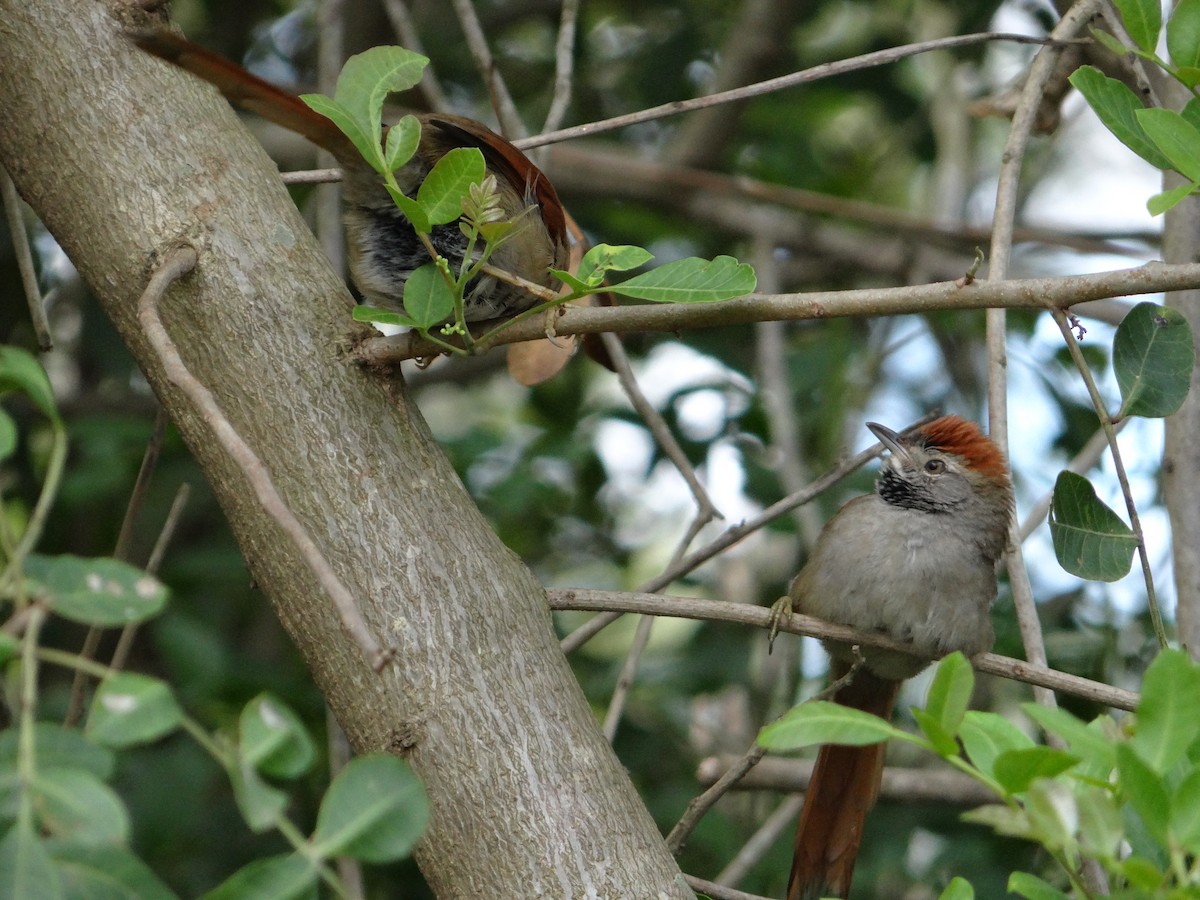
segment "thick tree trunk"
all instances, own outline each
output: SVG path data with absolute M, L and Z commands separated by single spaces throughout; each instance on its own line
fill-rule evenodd
M 301 650 L 356 749 L 402 752 L 427 784 L 434 815 L 417 857 L 436 894 L 447 897 L 627 897 L 690 896 L 644 807 L 599 731 L 555 642 L 541 585 L 497 539 L 465 493 L 398 384 L 386 385 L 341 358 L 351 303 L 281 186 L 274 168 L 213 90 L 139 51 L 122 36 L 122 26 L 148 24 L 135 7 L 84 0 L 0 0 L 0 160 L 92 287 L 211 480 L 255 577 Z M 210 427 L 169 382 L 138 326 L 134 308 L 158 253 L 181 239 L 201 249 L 200 265 L 163 300 L 162 315 L 189 368 L 212 390 L 224 413 L 264 461 L 280 491 L 354 595 L 379 642 L 397 647 L 396 661 L 377 676 L 351 639 L 295 549 L 252 497 L 244 477 L 214 441 Z

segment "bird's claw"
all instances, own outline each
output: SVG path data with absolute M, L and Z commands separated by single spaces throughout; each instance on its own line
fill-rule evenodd
M 774 642 L 778 634 L 784 616 L 790 616 L 793 611 L 793 602 L 791 596 L 782 596 L 772 606 L 769 620 L 768 643 L 768 653 L 772 652 Z

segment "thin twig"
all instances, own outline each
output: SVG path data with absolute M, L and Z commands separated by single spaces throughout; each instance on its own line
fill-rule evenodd
M 1067 308 L 1088 301 L 1139 294 L 1200 288 L 1200 263 L 1171 265 L 1155 261 L 1136 267 L 1107 272 L 1045 278 L 976 281 L 964 288 L 951 281 L 911 286 L 769 295 L 755 294 L 716 303 L 690 304 L 652 304 L 609 307 L 565 307 L 555 322 L 555 333 L 562 337 L 589 333 L 672 332 L 694 328 L 717 327 L 771 320 L 790 321 L 856 316 L 908 315 L 943 310 L 965 311 L 998 307 L 1018 309 Z M 366 340 L 353 351 L 355 360 L 369 365 L 393 365 L 406 359 L 438 355 L 440 348 L 412 333 Z M 545 338 L 545 327 L 541 316 L 517 324 L 475 346 L 481 351 L 499 345 Z
M 383 0 L 384 9 L 402 45 L 411 51 L 425 55 L 420 35 L 407 4 L 406 0 Z M 426 67 L 417 88 L 425 100 L 431 110 L 443 112 L 450 109 L 449 100 L 439 80 L 431 67 Z
M 1025 35 L 989 32 L 945 37 L 882 50 L 812 67 L 802 71 L 690 100 L 673 102 L 632 113 L 536 136 L 513 141 L 522 150 L 606 132 L 686 112 L 755 97 L 834 76 L 887 64 L 931 51 L 1000 41 L 1030 44 L 1045 44 L 1047 39 Z M 455 0 L 456 6 L 466 0 Z
M 1156 595 L 1151 567 L 1142 527 L 1117 440 L 1112 421 L 1091 371 L 1080 349 L 1067 315 L 1056 309 L 1054 317 L 1072 358 L 1086 386 L 1102 429 L 1105 435 L 1137 545 L 1146 591 L 1148 607 L 1155 636 L 1161 648 L 1168 647 L 1168 639 Z
M 574 53 L 579 7 L 579 0 L 563 0 L 555 51 L 555 74 L 552 99 L 542 129 L 544 132 L 556 130 L 564 119 L 572 97 L 574 68 Z
M 523 137 L 528 133 L 491 53 L 486 35 L 470 0 L 450 0 L 455 12 L 478 70 L 486 85 L 503 134 L 511 140 Z
M 190 484 L 184 483 L 178 487 L 177 491 L 144 570 L 151 575 L 157 575 L 167 548 L 174 535 L 190 494 Z M 115 671 L 125 667 L 138 631 L 138 623 L 129 623 L 122 628 L 108 668 Z
M 724 518 L 711 499 L 682 448 L 663 417 L 641 390 L 622 343 L 614 334 L 602 333 L 600 337 L 612 362 L 622 388 L 634 409 L 663 453 L 679 471 L 695 501 L 699 512 L 707 522 L 714 518 Z
M 667 849 L 673 854 L 678 854 L 704 814 L 748 772 L 762 759 L 767 749 L 755 743 L 708 789 L 690 801 L 684 813 L 666 838 Z
M 772 612 L 769 607 L 647 593 L 619 592 L 578 589 L 554 589 L 547 592 L 550 608 L 554 610 L 583 610 L 668 616 L 709 621 L 718 621 L 770 629 Z M 1133 710 L 1139 700 L 1136 693 L 1046 667 L 992 653 L 980 653 L 970 659 L 976 671 L 1055 690 L 1118 709 Z M 793 612 L 780 618 L 779 631 L 831 640 L 850 645 L 857 644 L 899 651 L 914 655 L 912 647 L 871 632 L 863 632 Z
M 735 885 L 743 879 L 750 871 L 775 844 L 780 835 L 797 821 L 804 802 L 804 794 L 795 794 L 786 797 L 764 821 L 714 879 L 715 883 L 728 887 Z
M 1041 103 L 1045 87 L 1052 75 L 1063 45 L 1052 43 L 1038 51 L 1021 91 L 1001 159 L 989 265 L 989 282 L 1007 280 L 1015 225 L 1022 163 Z M 988 374 L 989 433 L 1007 455 L 1008 449 L 1006 313 L 1003 308 L 991 308 L 986 311 Z M 1022 553 L 1015 516 L 1010 526 L 1005 560 L 1018 624 L 1027 656 L 1031 662 L 1042 665 L 1047 663 L 1041 627 Z M 1051 33 L 1054 39 L 1071 39 L 1092 15 L 1099 0 L 1085 0 L 1072 7 Z M 1057 705 L 1053 694 L 1046 690 L 1034 690 L 1038 703 L 1052 707 Z
M 0 201 L 5 209 L 6 217 L 23 291 L 25 295 L 32 325 L 38 342 L 39 350 L 46 351 L 53 349 L 53 340 L 45 310 L 45 306 L 38 282 L 24 219 L 21 213 L 22 206 L 13 181 L 5 168 L 0 165 Z
M 759 895 L 752 894 L 718 884 L 692 875 L 684 874 L 683 877 L 687 884 L 695 891 L 715 900 L 771 900 Z
M 368 658 L 373 668 L 379 672 L 390 660 L 394 650 L 381 648 L 362 616 L 354 598 L 338 577 L 317 545 L 277 491 L 267 468 L 224 415 L 211 391 L 189 372 L 158 314 L 157 304 L 169 286 L 194 268 L 198 260 L 198 253 L 191 247 L 181 246 L 167 251 L 138 302 L 138 318 L 144 333 L 157 354 L 170 381 L 179 388 L 200 414 L 203 420 L 232 461 L 241 469 L 262 508 L 279 526 L 291 541 L 321 587 L 334 603 L 343 627 Z

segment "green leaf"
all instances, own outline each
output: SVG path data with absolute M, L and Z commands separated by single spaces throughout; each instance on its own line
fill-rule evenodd
M 0 408 L 0 462 L 7 460 L 16 451 L 19 435 L 16 423 L 6 411 Z
M 1097 67 L 1083 66 L 1075 71 L 1069 78 L 1070 83 L 1081 93 L 1103 123 L 1121 142 L 1138 155 L 1159 169 L 1171 169 L 1170 161 L 1156 146 L 1137 119 L 1136 112 L 1145 108 L 1133 91 L 1121 81 L 1105 76 Z
M 415 153 L 420 142 L 421 127 L 418 119 L 412 115 L 406 115 L 387 130 L 384 158 L 384 164 L 388 172 L 394 172 L 410 160 Z
M 1116 765 L 1114 743 L 1065 710 L 1036 703 L 1024 703 L 1021 707 L 1024 712 L 1049 734 L 1058 736 L 1066 742 L 1070 751 L 1084 762 L 1091 763 L 1109 771 Z
M 1076 843 L 1074 835 L 1079 821 L 1079 814 L 1071 788 L 1065 781 L 1048 778 L 1038 778 L 1029 785 L 1024 805 L 1031 825 L 1031 836 L 1039 843 L 1053 851 L 1074 850 Z
M 356 306 L 352 312 L 353 321 L 416 328 L 418 324 L 410 317 L 400 312 L 392 310 L 368 306 Z
M 942 892 L 939 896 L 938 900 L 974 900 L 975 893 L 971 884 L 962 877 L 955 876 Z
M 1053 546 L 1060 565 L 1071 574 L 1092 580 L 1114 581 L 1124 576 L 1129 570 L 1137 543 L 1132 531 L 1117 515 L 1096 496 L 1094 489 L 1087 479 L 1064 469 L 1056 480 L 1049 517 Z
M 33 746 L 38 768 L 66 767 L 86 770 L 100 780 L 109 780 L 115 768 L 115 755 L 109 750 L 86 739 L 79 730 L 51 722 L 37 722 L 34 726 Z M 0 732 L 0 768 L 16 767 L 20 735 L 19 730 L 14 728 Z
M 1051 778 L 1069 769 L 1079 761 L 1078 757 L 1052 747 L 1036 746 L 1031 748 L 1005 751 L 995 758 L 993 773 L 995 779 L 1010 793 L 1017 793 L 1027 790 L 1036 778 Z
M 1200 694 L 1200 670 L 1182 650 L 1166 649 L 1157 656 L 1145 673 L 1137 709 L 1136 728 L 1131 744 L 1141 759 L 1160 775 L 1168 774 L 1200 734 L 1200 718 L 1197 714 L 1196 702 Z
M 471 185 L 480 183 L 487 176 L 482 152 L 476 147 L 460 147 L 449 151 L 438 160 L 419 187 L 417 199 L 432 225 L 446 224 L 457 219 L 462 215 L 464 199 L 468 196 Z
M 48 419 L 57 424 L 61 421 L 54 400 L 51 386 L 44 370 L 35 357 L 27 351 L 12 346 L 0 346 L 0 395 L 12 390 L 22 391 Z
M 1080 786 L 1077 790 L 1077 803 L 1079 814 L 1079 844 L 1083 853 L 1103 860 L 1114 859 L 1125 836 L 1120 807 L 1112 792 L 1104 788 L 1093 786 Z
M 964 812 L 961 816 L 962 821 L 984 825 L 991 828 L 999 835 L 1022 838 L 1028 838 L 1031 832 L 1031 825 L 1027 816 L 1023 810 L 1002 804 L 987 804 Z
M 267 784 L 254 767 L 244 760 L 239 760 L 236 764 L 227 769 L 236 802 L 243 817 L 252 831 L 262 833 L 275 827 L 287 804 L 288 798 L 284 792 Z
M 976 768 L 993 779 L 995 761 L 1003 752 L 1027 749 L 1035 747 L 1033 740 L 1005 717 L 990 712 L 968 711 L 965 715 L 958 733 L 969 758 Z
M 643 265 L 653 259 L 653 255 L 641 247 L 630 245 L 611 245 L 601 243 L 588 250 L 581 260 L 576 274 L 579 279 L 591 286 L 599 285 L 609 271 L 627 271 Z
M 379 754 L 354 759 L 339 773 L 330 786 L 321 805 L 312 841 L 314 848 L 322 857 L 347 856 L 369 863 L 382 863 L 407 856 L 423 832 L 429 815 L 428 803 L 422 784 L 404 761 L 392 756 Z
M 346 135 L 359 153 L 375 171 L 382 172 L 386 169 L 382 149 L 380 145 L 381 127 L 378 123 L 373 130 L 369 121 L 358 119 L 352 110 L 335 100 L 319 93 L 300 94 L 299 99 L 316 112 L 332 121 L 342 133 Z
M 389 183 L 386 188 L 393 201 L 417 233 L 427 234 L 431 231 L 432 227 L 428 214 L 422 204 L 393 188 Z
M 1007 890 L 1029 900 L 1070 900 L 1069 896 L 1036 875 L 1018 871 L 1011 874 L 1007 885 Z
M 15 824 L 0 841 L 0 900 L 61 900 L 64 896 L 58 872 L 44 844 L 32 830 Z
M 176 895 L 168 889 L 146 865 L 126 849 L 114 846 L 88 846 L 60 840 L 47 841 L 47 847 L 58 869 L 66 896 L 80 900 L 175 900 Z
M 1172 838 L 1186 849 L 1188 853 L 1194 855 L 1200 852 L 1200 769 L 1193 768 L 1178 785 L 1170 796 L 1170 810 L 1168 826 Z
M 609 292 L 656 302 L 687 303 L 715 302 L 742 296 L 754 290 L 757 282 L 753 268 L 728 256 L 719 256 L 710 261 L 696 258 L 688 258 L 669 263 L 610 287 Z
M 551 275 L 564 283 L 572 292 L 582 295 L 589 293 L 598 288 L 600 284 L 591 284 L 581 280 L 568 271 L 552 268 L 547 269 Z
M 1177 0 L 1166 27 L 1166 41 L 1169 57 L 1172 63 L 1178 70 L 1195 72 L 1200 64 L 1200 0 Z M 1196 82 L 1183 78 L 1188 87 L 1194 86 Z M 1179 76 L 1181 72 L 1177 71 L 1175 75 Z
M 412 271 L 405 284 L 403 302 L 407 313 L 419 328 L 429 328 L 447 319 L 454 312 L 454 295 L 441 272 L 435 263 L 429 262 Z
M 954 733 L 946 729 L 938 718 L 932 715 L 928 711 L 913 707 L 911 711 L 918 725 L 929 741 L 936 753 L 944 758 L 957 757 L 959 748 Z
M 808 701 L 793 708 L 776 721 L 762 728 L 757 739 L 760 746 L 776 751 L 794 750 L 827 743 L 857 746 L 879 743 L 893 737 L 908 737 L 908 735 L 877 716 L 828 701 Z
M 1119 873 L 1128 881 L 1130 886 L 1148 892 L 1148 896 L 1156 898 L 1160 896 L 1159 891 L 1165 880 L 1165 872 L 1151 861 L 1142 856 L 1131 856 L 1119 862 Z
M 1153 52 L 1156 48 L 1161 27 L 1161 9 L 1158 0 L 1114 0 L 1126 30 L 1136 45 L 1147 52 Z
M 1174 73 L 1175 77 L 1183 83 L 1189 90 L 1194 90 L 1200 82 L 1200 68 L 1192 66 L 1177 68 Z
M 76 768 L 39 768 L 31 787 L 38 819 L 42 828 L 52 834 L 83 845 L 124 844 L 128 841 L 130 825 L 128 814 L 123 803 L 114 791 L 88 771 Z
M 329 118 L 350 140 L 367 161 L 379 172 L 389 171 L 381 146 L 382 136 L 382 108 L 384 100 L 391 93 L 408 89 L 418 82 L 428 59 L 403 48 L 382 46 L 372 48 L 347 60 L 338 78 L 333 99 L 320 94 L 305 94 L 299 98 L 317 112 Z
M 974 687 L 974 674 L 970 663 L 960 651 L 955 651 L 938 663 L 927 697 L 926 711 L 938 721 L 946 731 L 952 735 L 956 734 L 967 710 Z
M 118 749 L 153 741 L 175 730 L 183 720 L 183 713 L 166 682 L 136 673 L 115 673 L 104 679 L 96 692 L 87 727 L 87 736 L 100 744 Z
M 317 757 L 314 744 L 298 715 L 274 695 L 264 693 L 245 705 L 239 721 L 239 752 L 245 761 L 266 775 L 288 779 L 296 778 L 308 771 Z
M 36 582 L 51 601 L 54 612 L 70 620 L 99 627 L 115 627 L 144 621 L 158 614 L 166 605 L 168 592 L 161 582 L 134 566 L 109 558 L 82 558 L 71 555 L 51 556 L 31 555 L 25 561 L 25 574 Z
M 1131 51 L 1127 48 L 1112 34 L 1102 28 L 1090 27 L 1089 32 L 1090 36 L 1100 44 L 1119 57 L 1124 57 Z
M 1184 119 L 1200 130 L 1200 98 L 1192 97 L 1180 112 Z
M 1168 211 L 1188 197 L 1200 190 L 1200 182 L 1194 181 L 1151 196 L 1147 202 L 1147 210 L 1153 216 L 1161 215 Z
M 1146 108 L 1135 111 L 1134 115 L 1148 136 L 1170 161 L 1172 167 L 1190 181 L 1200 180 L 1200 131 L 1176 111 L 1159 108 Z
M 202 900 L 310 900 L 318 898 L 317 883 L 317 872 L 312 862 L 297 853 L 292 853 L 257 860 L 245 866 L 216 888 L 203 896 Z
M 6 665 L 10 661 L 14 659 L 20 654 L 21 648 L 21 643 L 19 638 L 8 632 L 0 632 L 0 666 Z
M 1148 302 L 1140 302 L 1124 317 L 1114 336 L 1113 349 L 1113 365 L 1123 399 L 1120 416 L 1165 417 L 1174 414 L 1181 406 L 1188 392 L 1195 359 L 1193 338 L 1188 320 L 1178 310 Z
M 1167 789 L 1163 781 L 1146 762 L 1141 759 L 1131 746 L 1121 743 L 1116 748 L 1120 790 L 1140 819 L 1150 836 L 1160 845 L 1166 845 L 1166 824 L 1169 818 L 1170 806 Z

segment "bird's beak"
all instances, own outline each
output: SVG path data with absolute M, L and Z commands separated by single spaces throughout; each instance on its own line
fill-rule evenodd
M 880 424 L 868 421 L 867 426 L 880 442 L 895 456 L 904 461 L 910 460 L 910 454 L 901 437 L 898 433 Z

